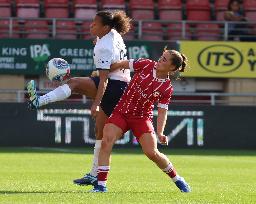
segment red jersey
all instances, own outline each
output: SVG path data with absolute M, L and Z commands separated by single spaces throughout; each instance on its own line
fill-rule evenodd
M 162 79 L 156 78 L 156 71 L 155 67 L 157 62 L 147 59 L 140 59 L 136 61 L 131 60 L 129 64 L 130 68 L 133 69 L 135 73 L 132 79 L 114 110 L 114 112 L 118 112 L 125 115 L 136 118 L 153 118 L 153 112 L 154 104 L 158 102 L 158 107 L 168 109 L 168 106 L 173 90 L 170 79 Z

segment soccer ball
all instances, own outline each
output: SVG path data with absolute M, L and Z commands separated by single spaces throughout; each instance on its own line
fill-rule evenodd
M 70 64 L 69 66 L 68 62 L 61 58 L 52 58 L 48 63 L 46 67 L 46 74 L 48 78 L 52 81 L 57 81 L 59 82 L 64 81 L 70 77 Z

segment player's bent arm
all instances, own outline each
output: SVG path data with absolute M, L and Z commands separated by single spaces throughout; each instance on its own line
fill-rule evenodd
M 114 71 L 122 69 L 129 69 L 130 67 L 130 63 L 129 62 L 131 61 L 127 60 L 122 60 L 124 61 L 120 61 L 113 64 L 111 64 L 110 69 L 110 71 Z
M 167 116 L 167 109 L 161 108 L 159 106 L 158 110 L 157 125 L 157 134 L 159 135 L 163 135 L 164 129 L 166 124 Z

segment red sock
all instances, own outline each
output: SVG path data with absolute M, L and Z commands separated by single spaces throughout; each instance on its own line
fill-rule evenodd
M 177 180 L 175 178 L 177 175 L 176 171 L 172 164 L 171 163 L 169 164 L 168 165 L 165 169 L 162 170 L 172 179 L 174 179 Z
M 106 186 L 108 174 L 110 169 L 110 166 L 98 166 L 97 177 L 98 181 L 98 185 Z

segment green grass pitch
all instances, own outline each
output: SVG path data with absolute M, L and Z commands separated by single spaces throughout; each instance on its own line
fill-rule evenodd
M 124 203 L 148 204 L 173 203 L 192 203 L 196 204 L 201 203 L 256 203 L 256 151 L 244 151 L 240 150 L 232 151 L 225 150 L 221 151 L 213 150 L 171 150 L 163 149 L 162 151 L 167 154 L 175 166 L 180 175 L 184 176 L 192 188 L 192 193 L 186 194 L 179 192 L 175 185 L 171 183 L 167 176 L 163 173 L 150 161 L 142 154 L 140 149 L 115 149 L 112 158 L 111 170 L 108 183 L 108 193 L 87 193 L 92 187 L 87 187 L 77 186 L 72 183 L 72 179 L 81 177 L 84 173 L 90 169 L 92 156 L 92 148 L 69 148 L 65 149 L 49 148 L 0 148 L 0 202 L 5 204 L 22 203 L 28 204 L 33 203 L 69 203 L 98 204 L 102 203 L 106 204 L 111 203 L 119 204 Z

